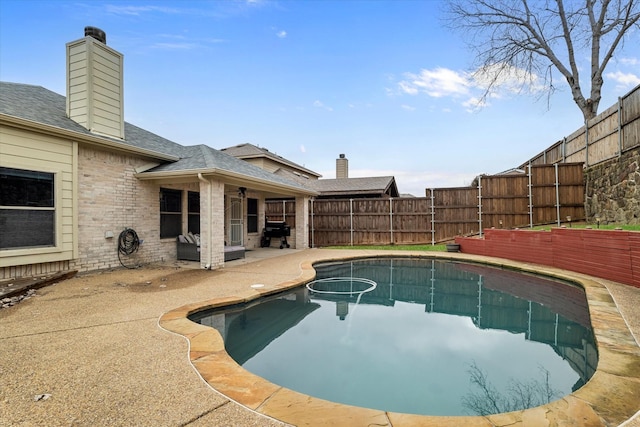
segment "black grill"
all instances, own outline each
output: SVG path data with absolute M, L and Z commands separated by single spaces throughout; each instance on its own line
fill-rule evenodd
M 261 247 L 269 247 L 271 244 L 271 238 L 280 238 L 280 249 L 283 249 L 285 247 L 289 248 L 290 246 L 287 241 L 287 237 L 290 236 L 290 226 L 283 221 L 267 221 L 263 230 L 263 233 L 261 241 Z

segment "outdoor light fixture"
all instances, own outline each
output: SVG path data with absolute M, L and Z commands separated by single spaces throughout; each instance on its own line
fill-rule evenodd
M 239 197 L 243 198 L 245 197 L 246 189 L 245 187 L 239 187 L 238 192 Z

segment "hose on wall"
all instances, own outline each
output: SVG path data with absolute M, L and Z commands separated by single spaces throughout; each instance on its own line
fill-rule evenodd
M 138 267 L 129 267 L 123 263 L 121 256 L 122 255 L 130 256 L 138 250 L 140 244 L 140 240 L 137 234 L 133 229 L 129 228 L 125 228 L 119 235 L 118 244 L 118 258 L 122 266 L 126 268 L 133 269 Z

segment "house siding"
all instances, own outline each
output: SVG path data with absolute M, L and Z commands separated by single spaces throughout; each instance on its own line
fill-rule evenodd
M 77 213 L 76 196 L 77 192 L 76 183 L 77 144 L 72 141 L 2 125 L 0 129 L 0 166 L 28 170 L 35 170 L 54 173 L 56 217 L 55 221 L 56 233 L 56 247 L 0 250 L 0 278 L 7 278 L 46 273 L 68 269 L 68 263 L 77 253 L 77 231 L 74 220 Z
M 123 55 L 89 37 L 67 44 L 67 111 L 70 118 L 93 132 L 118 138 L 124 138 L 123 83 Z

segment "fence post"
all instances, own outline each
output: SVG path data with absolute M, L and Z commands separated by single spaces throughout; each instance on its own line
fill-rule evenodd
M 481 174 L 478 178 L 478 212 L 479 232 L 479 236 L 482 237 L 483 236 L 482 217 L 482 177 Z
M 529 169 L 528 178 L 529 208 L 529 212 L 530 228 L 533 228 L 533 207 L 532 186 L 532 167 L 531 162 L 529 162 L 528 169 Z
M 353 199 L 349 199 L 350 203 L 349 205 L 350 207 L 350 245 L 353 246 Z
M 283 212 L 283 216 L 282 218 L 283 222 L 286 222 L 286 200 L 283 200 L 282 204 Z
M 585 120 L 585 166 L 588 167 L 589 165 L 589 133 L 588 120 Z
M 562 150 L 562 162 L 565 163 L 566 161 L 566 144 L 567 138 L 565 137 L 567 136 L 563 137 Z
M 434 193 L 433 188 L 430 189 L 431 199 L 431 236 L 432 246 L 435 245 L 435 218 L 434 197 Z
M 392 246 L 394 244 L 393 227 L 393 211 L 392 206 L 393 198 L 389 198 L 389 204 L 390 224 L 390 242 Z
M 554 164 L 555 168 L 555 182 L 556 202 L 557 224 L 559 228 L 561 226 L 560 211 L 560 207 L 559 186 L 559 180 L 558 167 L 558 163 Z
M 314 229 L 314 199 L 313 196 L 310 200 L 311 207 L 310 211 L 311 219 L 311 248 L 315 248 Z
M 619 146 L 618 157 L 621 157 L 623 149 L 623 141 L 622 134 L 623 130 L 622 123 L 622 98 L 618 96 L 618 144 Z

